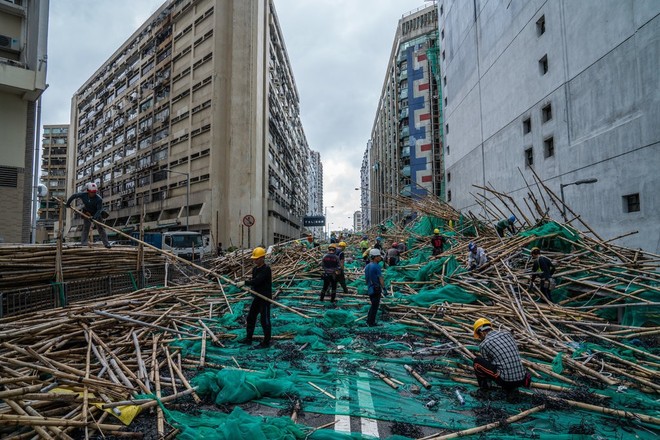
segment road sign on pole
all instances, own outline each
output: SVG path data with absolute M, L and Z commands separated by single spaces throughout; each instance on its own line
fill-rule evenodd
M 249 214 L 243 217 L 242 221 L 245 226 L 249 228 L 255 224 L 255 217 Z

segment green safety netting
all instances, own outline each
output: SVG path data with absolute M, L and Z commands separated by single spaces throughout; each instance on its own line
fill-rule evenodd
M 528 245 L 529 248 L 538 247 L 541 249 L 562 252 L 570 252 L 572 246 L 570 242 L 577 242 L 581 241 L 578 232 L 571 228 L 565 225 L 550 221 L 536 228 L 520 232 L 518 235 L 524 237 L 530 237 L 534 236 L 539 238 Z
M 414 295 L 411 295 L 407 297 L 410 303 L 422 307 L 428 307 L 435 304 L 441 304 L 445 302 L 452 303 L 462 303 L 467 304 L 474 303 L 479 297 L 476 295 L 465 290 L 458 286 L 450 284 L 439 287 L 425 289 Z

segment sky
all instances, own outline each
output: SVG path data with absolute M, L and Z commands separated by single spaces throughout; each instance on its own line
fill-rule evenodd
M 301 118 L 310 148 L 320 152 L 324 170 L 324 204 L 327 208 L 328 222 L 332 229 L 352 228 L 354 212 L 360 209 L 359 191 L 354 190 L 360 186 L 360 166 L 373 123 L 398 22 L 403 15 L 432 3 L 422 0 L 275 0 L 275 5 L 300 98 Z M 164 0 L 52 0 L 50 4 L 47 82 L 49 86 L 42 98 L 42 125 L 69 123 L 71 96 L 161 4 Z

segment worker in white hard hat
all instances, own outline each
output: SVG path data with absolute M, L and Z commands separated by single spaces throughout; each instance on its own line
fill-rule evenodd
M 246 337 L 238 342 L 242 344 L 251 345 L 253 340 L 253 336 L 256 325 L 257 316 L 262 317 L 260 321 L 264 336 L 263 341 L 256 346 L 257 349 L 268 348 L 270 344 L 272 328 L 270 314 L 271 303 L 264 299 L 254 295 L 246 320 Z M 270 266 L 265 263 L 266 251 L 263 247 L 257 247 L 253 250 L 251 258 L 255 265 L 252 272 L 252 276 L 251 280 L 237 283 L 238 288 L 244 285 L 250 286 L 254 291 L 267 298 L 272 298 L 272 272 Z
M 81 245 L 86 245 L 88 241 L 89 233 L 92 223 L 91 219 L 96 221 L 96 228 L 102 241 L 106 248 L 111 248 L 105 230 L 101 224 L 108 216 L 108 212 L 103 209 L 103 200 L 97 193 L 98 189 L 96 183 L 90 182 L 85 185 L 85 191 L 73 194 L 67 201 L 65 205 L 66 208 L 71 208 L 71 204 L 74 200 L 79 199 L 83 202 L 83 227 L 81 239 Z
M 367 286 L 367 291 L 371 304 L 367 317 L 367 325 L 371 327 L 379 325 L 376 322 L 376 315 L 379 307 L 380 301 L 384 287 L 384 281 L 380 264 L 379 264 L 382 260 L 382 255 L 379 249 L 374 249 L 369 250 L 369 255 L 371 262 L 365 267 L 365 278 Z

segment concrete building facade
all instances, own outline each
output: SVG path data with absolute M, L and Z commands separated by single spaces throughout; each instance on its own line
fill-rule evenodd
M 437 59 L 438 53 L 438 19 L 436 6 L 428 6 L 406 14 L 399 21 L 371 134 L 368 163 L 369 167 L 369 220 L 371 225 L 379 224 L 401 210 L 396 197 L 416 197 L 430 195 L 443 196 L 443 179 L 441 117 L 439 109 L 440 89 Z
M 315 151 L 311 151 L 309 156 L 308 175 L 309 182 L 308 207 L 307 216 L 319 216 L 323 215 L 323 168 L 320 153 Z M 323 227 L 309 227 L 310 232 L 312 232 L 314 236 L 319 237 L 323 235 Z
M 111 213 L 107 223 L 118 229 L 135 230 L 141 221 L 146 230 L 190 229 L 204 233 L 225 246 L 251 247 L 299 237 L 302 229 L 302 218 L 308 210 L 308 146 L 299 116 L 299 97 L 272 0 L 169 0 L 118 49 L 76 93 L 72 101 L 70 170 L 75 170 L 68 184 L 68 193 L 80 190 L 87 181 L 96 181 Z M 69 213 L 68 234 L 78 236 L 82 224 Z
M 447 180 L 446 197 L 457 209 L 481 212 L 472 195 L 476 190 L 473 185 L 488 185 L 521 200 L 529 190 L 525 182 L 533 182 L 532 167 L 548 187 L 559 195 L 563 186 L 566 202 L 606 240 L 634 231 L 639 233 L 621 238 L 613 243 L 658 252 L 660 244 L 660 199 L 657 194 L 660 187 L 660 148 L 660 3 L 637 0 L 542 0 L 497 2 L 489 1 L 468 2 L 440 0 L 438 4 L 440 22 L 445 150 Z M 548 215 L 561 220 L 560 211 L 550 203 Z M 580 186 L 573 183 L 593 179 L 598 181 Z
M 0 228 L 0 242 L 25 243 L 30 242 L 33 237 L 34 204 L 36 200 L 37 170 L 39 151 L 37 136 L 39 124 L 38 99 L 46 88 L 46 61 L 49 0 L 0 0 L 0 134 L 0 205 L 12 208 L 4 211 Z
M 40 197 L 37 222 L 37 242 L 51 239 L 55 237 L 55 226 L 59 225 L 60 203 L 51 199 L 55 198 L 66 199 L 67 163 L 67 156 L 69 136 L 69 124 L 61 125 L 44 125 L 42 133 L 42 145 L 40 182 L 47 188 L 48 194 L 46 198 Z

